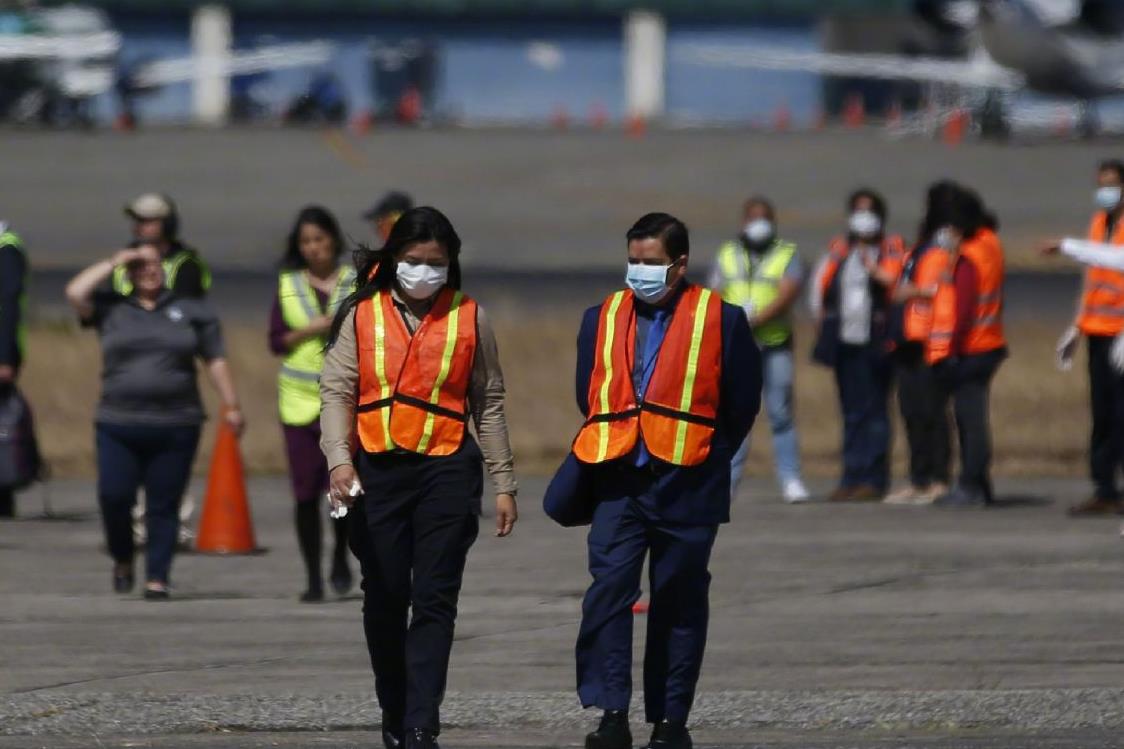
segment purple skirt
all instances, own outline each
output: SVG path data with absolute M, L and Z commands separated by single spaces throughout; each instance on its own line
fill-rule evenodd
M 321 433 L 319 422 L 315 421 L 309 425 L 301 426 L 282 425 L 285 441 L 293 493 L 297 502 L 317 501 L 325 496 L 329 485 L 329 472 L 326 460 L 319 446 Z

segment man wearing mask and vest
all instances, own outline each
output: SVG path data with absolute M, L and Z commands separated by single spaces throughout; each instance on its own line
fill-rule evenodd
M 650 601 L 644 668 L 645 720 L 655 725 L 647 748 L 686 749 L 692 745 L 687 726 L 705 646 L 708 620 L 709 559 L 719 525 L 730 520 L 730 459 L 748 434 L 760 404 L 761 360 L 743 309 L 722 302 L 717 294 L 686 281 L 689 252 L 688 230 L 681 221 L 663 212 L 644 215 L 628 232 L 627 289 L 613 294 L 603 304 L 586 311 L 579 336 L 576 385 L 577 403 L 586 420 L 573 444 L 573 455 L 588 475 L 594 505 L 588 550 L 592 584 L 586 594 L 576 652 L 579 696 L 584 707 L 604 710 L 598 729 L 586 737 L 586 749 L 632 749 L 628 717 L 632 679 L 633 606 L 639 598 L 641 572 L 649 552 Z
M 15 386 L 26 348 L 26 280 L 28 266 L 21 239 L 0 221 L 0 400 L 9 394 Z M 13 517 L 15 513 L 14 487 L 0 486 L 0 518 Z
M 1090 467 L 1095 493 L 1086 501 L 1073 505 L 1069 510 L 1070 516 L 1094 516 L 1124 512 L 1117 481 L 1124 459 L 1124 376 L 1112 365 L 1113 340 L 1124 331 L 1124 269 L 1095 265 L 1086 270 L 1081 300 L 1075 322 L 1059 342 L 1059 353 L 1066 367 L 1072 358 L 1079 336 L 1084 335 L 1088 341 L 1088 364 L 1092 418 L 1092 430 L 1090 442 Z M 1094 198 L 1097 208 L 1088 230 L 1088 242 L 1112 246 L 1124 255 L 1124 232 L 1122 190 L 1124 183 L 1124 161 L 1110 160 L 1102 163 L 1098 170 L 1098 185 Z M 1067 240 L 1059 243 L 1067 253 L 1083 259 L 1064 245 L 1088 244 Z M 1055 242 L 1047 249 L 1056 250 L 1059 244 Z
M 777 238 L 775 212 L 772 202 L 763 197 L 753 197 L 746 202 L 743 213 L 744 226 L 739 237 L 726 243 L 720 248 L 708 285 L 719 293 L 725 301 L 744 310 L 762 354 L 765 409 L 770 421 L 776 472 L 784 500 L 790 503 L 806 502 L 810 496 L 801 478 L 799 444 L 793 410 L 794 367 L 792 309 L 799 296 L 804 278 L 804 268 L 794 244 Z M 743 472 L 750 445 L 746 441 L 739 448 L 732 462 L 732 489 L 735 493 Z
M 179 240 L 179 216 L 175 205 L 170 197 L 162 194 L 148 193 L 140 196 L 125 207 L 124 212 L 133 222 L 133 240 L 128 247 L 150 245 L 156 248 L 162 259 L 166 287 L 181 296 L 192 298 L 204 297 L 211 285 L 211 272 L 196 250 Z M 126 297 L 131 293 L 132 289 L 125 267 L 120 267 L 113 275 L 111 280 L 114 291 Z
M 956 507 L 984 506 L 994 502 L 990 477 L 991 439 L 989 419 L 991 382 L 1008 353 L 1002 321 L 1004 268 L 1003 250 L 995 230 L 995 220 L 986 213 L 977 194 L 963 189 L 950 208 L 947 224 L 937 232 L 935 242 L 951 254 L 952 270 L 940 283 L 934 298 L 932 327 L 926 357 L 929 364 L 936 368 L 936 376 L 952 393 L 960 447 L 960 476 L 956 488 L 935 500 L 937 506 Z

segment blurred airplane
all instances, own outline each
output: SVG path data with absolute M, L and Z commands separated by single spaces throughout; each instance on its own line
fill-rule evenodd
M 171 84 L 195 80 L 201 74 L 215 74 L 231 77 L 257 74 L 287 68 L 323 65 L 331 59 L 333 46 L 320 41 L 271 44 L 215 56 L 148 59 L 126 66 L 120 65 L 121 34 L 112 28 L 107 15 L 99 9 L 80 5 L 66 5 L 18 12 L 0 13 L 0 117 L 25 122 L 35 121 L 52 124 L 90 124 L 89 100 L 113 89 L 124 99 Z
M 681 49 L 678 60 L 711 66 L 813 72 L 827 75 L 892 80 L 986 90 L 987 94 L 980 107 L 993 135 L 1006 133 L 1008 125 L 1005 95 L 1024 90 L 1077 100 L 1082 106 L 1080 129 L 1083 134 L 1094 134 L 1099 128 L 1093 101 L 1124 94 L 1124 2 L 1109 0 L 917 0 L 918 15 L 943 33 L 966 35 L 970 40 L 968 57 L 961 59 L 919 55 L 830 53 L 766 47 L 698 44 Z

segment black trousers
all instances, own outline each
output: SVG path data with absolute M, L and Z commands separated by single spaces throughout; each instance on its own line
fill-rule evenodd
M 1117 486 L 1117 475 L 1124 463 L 1124 377 L 1113 370 L 1109 361 L 1109 353 L 1113 340 L 1112 336 L 1088 336 L 1088 361 L 1091 398 L 1092 428 L 1090 443 L 1090 470 L 1097 497 L 1115 502 L 1121 498 Z
M 979 354 L 962 356 L 956 366 L 955 381 L 953 392 L 954 410 L 959 438 L 961 467 L 959 485 L 967 491 L 981 493 L 987 501 L 993 500 L 990 473 L 992 453 L 989 412 L 990 406 L 990 386 L 996 372 L 1007 355 L 1006 348 Z
M 360 454 L 357 467 L 365 495 L 356 508 L 351 528 L 351 548 L 361 563 L 364 629 L 385 727 L 396 729 L 440 729 L 439 709 L 445 690 L 459 596 L 467 554 L 478 534 L 480 500 L 483 488 L 482 456 L 475 442 L 468 438 L 463 449 L 452 456 L 432 458 L 396 453 L 380 455 Z
M 923 489 L 933 483 L 949 484 L 951 455 L 947 389 L 939 382 L 932 369 L 925 361 L 923 348 L 916 344 L 905 344 L 894 353 L 897 372 L 899 408 L 903 418 L 909 449 L 911 484 Z

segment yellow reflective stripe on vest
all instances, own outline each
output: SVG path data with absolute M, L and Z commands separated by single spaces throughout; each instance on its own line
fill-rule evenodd
M 696 308 L 692 336 L 684 378 L 684 383 L 679 407 L 679 411 L 685 414 L 690 413 L 690 408 L 693 398 L 698 369 L 698 362 L 711 292 L 705 289 L 700 295 Z M 683 461 L 683 455 L 685 451 L 688 424 L 687 420 L 679 419 L 677 426 L 673 463 L 680 466 Z
M 299 304 L 302 311 L 307 317 L 306 325 L 312 321 L 319 313 L 318 305 L 314 301 L 311 285 L 305 273 L 299 272 L 294 274 L 294 288 L 295 296 Z
M 599 393 L 599 414 L 609 414 L 611 409 L 609 401 L 613 376 L 613 355 L 616 333 L 616 317 L 622 302 L 625 296 L 625 292 L 621 291 L 612 296 L 607 314 L 604 345 L 602 351 L 602 362 L 605 373 Z M 598 423 L 598 456 L 596 462 L 604 462 L 608 452 L 610 433 L 610 425 L 608 421 L 603 420 Z
M 335 315 L 339 308 L 343 300 L 350 292 L 349 288 L 355 284 L 356 274 L 353 269 L 346 269 L 341 272 L 337 283 L 329 299 L 327 313 L 331 315 Z
M 375 345 L 374 358 L 375 373 L 380 385 L 380 400 L 386 401 L 391 396 L 390 387 L 386 375 L 386 328 L 381 293 L 374 295 L 373 304 L 375 322 L 374 341 Z M 379 409 L 382 423 L 385 447 L 387 451 L 394 450 L 394 445 L 390 433 L 390 407 L 386 406 Z
M 459 334 L 459 310 L 464 294 L 458 290 L 454 295 L 448 314 L 448 320 L 445 346 L 442 356 L 441 367 L 433 385 L 429 400 L 430 406 L 437 406 L 440 398 L 440 392 L 446 382 L 451 369 L 452 361 Z M 431 437 L 436 415 L 431 411 L 427 413 L 422 436 L 416 451 L 425 455 Z

